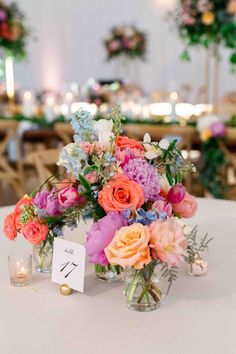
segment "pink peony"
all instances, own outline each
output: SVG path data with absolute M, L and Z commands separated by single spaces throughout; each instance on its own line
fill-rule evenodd
M 143 158 L 144 154 L 145 153 L 141 150 L 136 148 L 130 149 L 131 148 L 124 149 L 120 148 L 116 148 L 115 151 L 115 155 L 117 160 L 120 164 L 121 167 L 124 167 L 125 164 L 129 162 L 129 160 L 137 158 Z
M 170 189 L 167 195 L 167 199 L 169 203 L 174 204 L 180 203 L 183 199 L 185 195 L 185 189 L 183 185 L 181 184 L 177 184 L 170 188 Z
M 16 222 L 16 216 L 15 212 L 13 212 L 8 215 L 7 216 L 4 221 L 4 225 L 3 230 L 5 235 L 9 240 L 13 240 L 15 239 L 17 235 Z
M 36 219 L 38 220 L 32 220 L 26 224 L 22 227 L 21 231 L 23 235 L 30 243 L 35 244 L 39 244 L 43 242 L 46 238 L 48 234 L 49 228 L 48 230 L 48 225 L 44 223 L 45 222 L 41 219 Z
M 150 242 L 150 246 L 152 249 L 152 256 L 155 258 L 159 258 L 162 262 L 166 262 L 170 266 L 178 266 L 178 264 L 184 260 L 185 250 L 187 246 L 187 241 L 185 237 L 182 229 L 179 223 L 175 219 L 171 219 L 162 223 L 158 221 L 153 222 L 150 226 L 151 237 Z
M 171 204 L 169 204 L 163 200 L 158 200 L 156 201 L 155 201 L 152 207 L 157 210 L 160 215 L 161 213 L 161 216 L 165 216 L 166 218 L 170 218 L 172 214 L 172 208 Z
M 177 216 L 185 218 L 190 218 L 194 216 L 197 210 L 197 204 L 196 200 L 193 196 L 186 192 L 184 198 L 180 203 L 176 204 L 173 205 L 173 210 Z
M 119 213 L 115 212 L 109 212 L 106 216 L 102 218 L 92 226 L 90 230 L 87 234 L 86 249 L 91 263 L 100 264 L 106 267 L 109 263 L 106 256 L 104 250 L 111 242 L 114 236 L 116 231 L 122 227 L 127 225 L 127 220 L 120 215 Z
M 65 208 L 73 207 L 77 205 L 79 205 L 80 200 L 77 189 L 74 187 L 66 187 L 68 188 L 63 188 L 62 190 L 58 192 L 58 199 L 61 206 Z

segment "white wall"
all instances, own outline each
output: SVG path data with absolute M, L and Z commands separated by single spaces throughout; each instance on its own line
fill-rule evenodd
M 22 87 L 39 88 L 54 88 L 65 89 L 70 82 L 76 81 L 82 84 L 90 77 L 103 78 L 109 78 L 114 77 L 114 64 L 105 62 L 105 52 L 102 44 L 102 40 L 113 25 L 127 23 L 134 23 L 149 34 L 149 48 L 147 62 L 141 64 L 141 76 L 143 86 L 147 89 L 161 88 L 166 89 L 171 86 L 171 81 L 179 83 L 189 83 L 197 88 L 203 82 L 204 56 L 201 51 L 194 51 L 191 64 L 180 63 L 179 56 L 183 47 L 176 35 L 164 18 L 168 8 L 172 7 L 176 0 L 42 0 L 38 1 L 28 0 L 18 0 L 19 4 L 26 14 L 30 25 L 38 38 L 35 43 L 31 37 L 29 44 L 29 55 L 27 61 L 16 65 L 16 78 Z M 221 86 L 221 92 L 236 89 L 236 76 L 230 75 L 225 52 L 223 63 Z

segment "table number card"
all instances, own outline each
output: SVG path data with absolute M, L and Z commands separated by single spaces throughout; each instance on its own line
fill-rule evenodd
M 52 281 L 56 283 L 61 285 L 66 284 L 71 288 L 78 291 L 83 292 L 84 290 L 85 261 L 86 252 L 84 246 L 73 242 L 55 238 L 54 241 L 53 257 L 52 268 Z

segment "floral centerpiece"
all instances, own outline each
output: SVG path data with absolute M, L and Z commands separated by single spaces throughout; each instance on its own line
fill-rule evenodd
M 188 172 L 192 171 L 193 166 L 185 162 L 177 146 L 177 140 L 169 142 L 163 138 L 159 143 L 151 141 L 150 136 L 146 134 L 142 143 L 121 135 L 121 116 L 116 109 L 106 119 L 94 120 L 90 113 L 82 110 L 76 113 L 72 118 L 71 123 L 74 130 L 74 142 L 64 147 L 60 154 L 58 165 L 65 168 L 70 180 L 61 185 L 55 186 L 51 192 L 40 189 L 32 198 L 26 197 L 7 218 L 5 224 L 5 233 L 10 239 L 14 239 L 17 232 L 21 231 L 24 237 L 33 243 L 40 243 L 48 238 L 56 236 L 63 226 L 74 224 L 82 217 L 91 216 L 95 222 L 87 233 L 86 248 L 89 261 L 95 265 L 97 277 L 102 280 L 112 281 L 122 279 L 123 270 L 125 270 L 125 294 L 130 308 L 142 311 L 147 311 L 158 308 L 162 294 L 159 284 L 159 266 L 162 276 L 167 278 L 170 286 L 177 276 L 177 268 L 182 262 L 193 263 L 199 252 L 209 243 L 205 237 L 198 248 L 196 240 L 196 232 L 191 232 L 180 218 L 191 218 L 197 210 L 196 200 L 185 189 L 181 182 Z
M 105 47 L 107 52 L 107 56 L 108 60 L 112 59 L 119 56 L 124 55 L 130 58 L 140 58 L 144 59 L 145 56 L 147 43 L 146 42 L 146 35 L 135 26 L 130 26 L 126 25 L 122 26 L 113 27 L 110 32 L 108 36 L 104 41 Z
M 23 14 L 18 7 L 16 3 L 7 4 L 3 1 L 0 1 L 0 48 L 3 48 L 7 53 L 15 58 L 20 59 L 24 57 L 26 53 L 25 51 L 26 39 L 29 35 L 29 31 L 25 24 L 25 19 Z
M 186 60 L 190 59 L 188 48 L 195 46 L 202 46 L 206 48 L 211 48 L 212 46 L 217 56 L 218 54 L 216 51 L 218 46 L 221 44 L 225 47 L 230 49 L 231 53 L 230 60 L 231 64 L 236 64 L 236 50 L 235 52 L 236 44 L 236 24 L 235 20 L 236 8 L 236 0 L 219 1 L 215 0 L 179 0 L 177 8 L 171 14 L 176 23 L 180 37 L 186 45 L 186 48 L 183 53 L 182 58 Z

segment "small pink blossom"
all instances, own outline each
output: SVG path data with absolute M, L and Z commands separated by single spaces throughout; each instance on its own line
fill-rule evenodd
M 98 180 L 98 173 L 95 171 L 93 171 L 89 173 L 85 176 L 87 180 L 90 184 L 93 184 L 97 182 Z
M 88 142 L 84 142 L 80 144 L 80 146 L 84 153 L 91 155 L 92 154 L 94 149 L 93 144 L 91 144 Z
M 195 24 L 196 20 L 195 18 L 191 16 L 188 12 L 184 12 L 182 16 L 183 23 L 186 25 L 191 25 Z
M 158 213 L 165 213 L 167 218 L 170 218 L 172 214 L 172 208 L 171 204 L 169 204 L 163 200 L 158 200 L 156 201 L 155 201 L 152 207 L 158 211 Z

